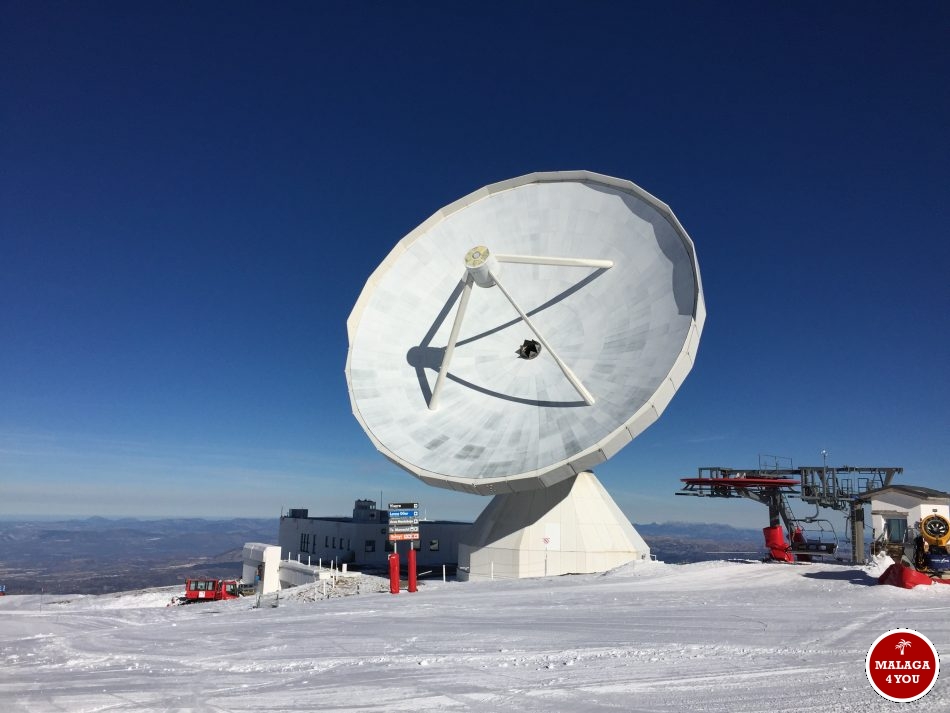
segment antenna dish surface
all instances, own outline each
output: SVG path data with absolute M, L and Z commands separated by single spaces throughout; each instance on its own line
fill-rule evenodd
M 389 459 L 431 485 L 482 494 L 516 492 L 552 485 L 607 460 L 658 418 L 692 367 L 706 314 L 693 243 L 667 206 L 629 181 L 582 171 L 531 174 L 483 188 L 440 210 L 401 240 L 369 278 L 348 320 L 349 350 L 345 372 L 354 414 L 377 448 Z

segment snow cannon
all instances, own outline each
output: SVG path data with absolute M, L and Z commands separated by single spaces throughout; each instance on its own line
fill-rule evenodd
M 920 534 L 914 541 L 914 564 L 917 569 L 938 576 L 945 576 L 950 573 L 950 552 L 947 547 L 950 543 L 950 521 L 944 516 L 937 514 L 931 514 L 922 519 L 920 526 Z
M 927 543 L 931 546 L 941 547 L 946 548 L 950 540 L 950 521 L 941 515 L 937 514 L 931 514 L 924 518 L 921 523 L 921 533 Z

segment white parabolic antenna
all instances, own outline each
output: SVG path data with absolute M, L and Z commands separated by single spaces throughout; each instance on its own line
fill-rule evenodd
M 536 544 L 544 554 L 546 571 L 597 571 L 601 565 L 546 566 L 563 552 L 565 518 L 580 517 L 570 501 L 607 498 L 609 509 L 620 511 L 588 470 L 610 458 L 659 417 L 693 366 L 705 317 L 703 294 L 693 243 L 668 206 L 631 182 L 584 171 L 534 173 L 485 187 L 443 208 L 402 239 L 369 278 L 349 318 L 346 374 L 353 412 L 376 447 L 393 462 L 433 486 L 499 497 L 475 523 L 476 542 L 461 548 L 473 556 L 469 572 L 476 577 L 477 553 L 498 557 L 498 518 L 504 535 L 539 541 L 517 544 L 513 576 L 537 573 Z M 642 555 L 646 546 L 621 514 L 637 541 L 628 560 Z M 487 515 L 495 521 L 494 533 L 481 526 Z M 536 537 L 532 527 L 549 533 Z

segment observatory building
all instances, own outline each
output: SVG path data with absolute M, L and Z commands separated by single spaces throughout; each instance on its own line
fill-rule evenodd
M 602 571 L 649 555 L 649 548 L 590 470 L 614 456 L 660 416 L 694 365 L 706 313 L 694 244 L 667 205 L 629 181 L 584 171 L 533 173 L 482 188 L 441 209 L 399 241 L 367 281 L 347 321 L 349 348 L 345 370 L 353 413 L 376 448 L 393 463 L 430 485 L 494 498 L 459 544 L 460 577 L 518 577 Z
M 308 509 L 291 509 L 280 519 L 278 540 L 281 557 L 306 564 L 341 565 L 346 564 L 358 567 L 385 568 L 389 553 L 394 552 L 393 543 L 388 541 L 387 535 L 389 518 L 388 510 L 379 510 L 374 500 L 356 500 L 351 517 L 311 517 Z M 419 523 L 420 539 L 412 543 L 417 551 L 417 561 L 420 566 L 455 566 L 458 561 L 459 540 L 472 528 L 471 523 L 442 520 L 422 519 Z M 404 550 L 409 546 L 408 542 L 400 546 Z

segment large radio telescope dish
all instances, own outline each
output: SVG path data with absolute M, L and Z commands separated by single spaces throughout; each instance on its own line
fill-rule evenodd
M 556 484 L 609 459 L 659 417 L 693 366 L 705 317 L 702 288 L 693 243 L 668 206 L 629 181 L 583 171 L 533 173 L 483 188 L 443 208 L 402 239 L 369 278 L 348 320 L 349 351 L 345 371 L 354 414 L 377 448 L 389 459 L 430 485 L 487 495 L 518 492 Z

